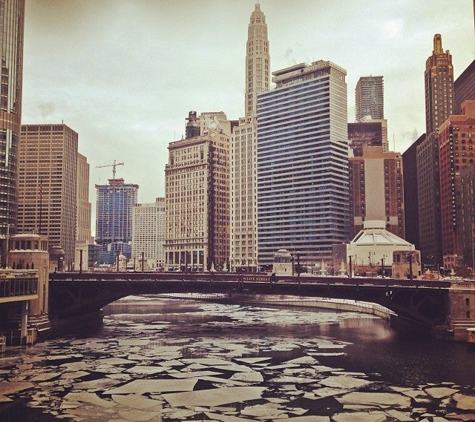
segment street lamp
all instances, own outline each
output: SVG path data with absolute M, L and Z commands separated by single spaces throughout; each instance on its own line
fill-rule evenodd
M 384 259 L 385 261 L 386 255 L 383 255 L 381 260 L 382 266 L 381 275 L 383 279 L 385 276 Z

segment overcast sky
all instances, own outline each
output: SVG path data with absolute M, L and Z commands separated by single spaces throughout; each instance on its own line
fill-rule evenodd
M 256 2 L 249 0 L 26 0 L 23 101 L 23 124 L 65 123 L 79 134 L 79 151 L 87 157 L 91 167 L 90 182 L 90 199 L 95 210 L 95 184 L 105 184 L 112 175 L 112 167 L 96 168 L 116 160 L 125 164 L 117 168 L 117 177 L 123 177 L 127 183 L 139 183 L 139 202 L 153 202 L 156 197 L 164 195 L 164 171 L 168 156 L 167 144 L 183 137 L 188 111 L 224 111 L 230 120 L 244 116 L 244 80 L 245 50 L 249 20 Z M 434 33 L 441 33 L 444 50 L 451 51 L 456 77 L 471 63 L 475 56 L 473 0 L 291 0 L 260 0 L 260 6 L 266 16 L 270 46 L 271 72 L 303 61 L 330 60 L 347 70 L 349 122 L 355 121 L 354 90 L 359 76 L 385 76 L 385 111 L 391 148 L 402 153 L 425 129 L 424 94 L 424 72 L 426 58 L 432 54 Z

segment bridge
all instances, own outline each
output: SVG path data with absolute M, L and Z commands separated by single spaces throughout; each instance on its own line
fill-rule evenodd
M 348 299 L 379 304 L 395 312 L 399 320 L 431 330 L 440 329 L 451 332 L 458 323 L 464 329 L 475 326 L 472 316 L 475 312 L 470 312 L 471 307 L 475 304 L 475 285 L 471 283 L 437 280 L 413 280 L 382 278 L 314 277 L 280 277 L 276 280 L 269 276 L 257 274 L 219 273 L 137 273 L 133 272 L 115 273 L 79 273 L 51 273 L 50 278 L 50 315 L 53 322 L 59 322 L 97 312 L 107 304 L 129 295 L 177 293 L 223 294 L 230 301 L 239 301 L 250 295 L 276 295 Z

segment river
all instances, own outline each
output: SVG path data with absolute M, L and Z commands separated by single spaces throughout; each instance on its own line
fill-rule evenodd
M 475 420 L 475 351 L 468 349 L 466 344 L 445 342 L 394 332 L 384 320 L 369 315 L 302 308 L 255 307 L 147 297 L 129 297 L 105 308 L 104 325 L 98 329 L 50 340 L 27 347 L 10 349 L 0 357 L 0 422 L 101 422 L 206 420 L 227 422 L 248 421 L 342 422 L 375 421 L 420 421 Z

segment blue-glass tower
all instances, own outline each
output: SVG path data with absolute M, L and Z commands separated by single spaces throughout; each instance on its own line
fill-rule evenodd
M 258 257 L 260 266 L 271 264 L 276 250 L 286 248 L 303 265 L 331 265 L 332 245 L 347 241 L 349 224 L 347 113 L 347 88 L 345 80 L 346 70 L 328 61 L 318 61 L 308 65 L 303 63 L 273 73 L 273 82 L 277 84 L 275 89 L 258 95 L 257 187 L 258 221 Z
M 116 257 L 118 253 L 122 253 L 128 258 L 130 258 L 132 234 L 132 212 L 137 200 L 139 186 L 136 184 L 128 184 L 124 183 L 124 179 L 115 179 L 109 179 L 109 185 L 95 185 L 97 191 L 96 214 L 96 230 L 95 239 L 97 244 L 101 245 L 102 253 L 100 259 L 101 263 L 105 263 L 112 264 L 116 262 Z

